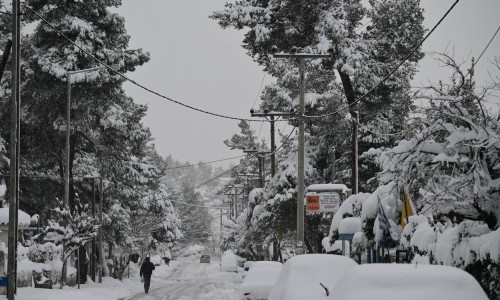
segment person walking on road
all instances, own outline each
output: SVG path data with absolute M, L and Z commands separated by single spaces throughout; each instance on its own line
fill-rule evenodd
M 149 257 L 145 257 L 145 262 L 142 263 L 140 270 L 140 275 L 144 282 L 144 289 L 146 294 L 148 294 L 151 278 L 152 272 L 155 268 L 154 264 L 151 262 Z

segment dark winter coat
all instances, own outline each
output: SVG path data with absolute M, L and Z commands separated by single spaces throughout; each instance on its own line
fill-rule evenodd
M 140 276 L 142 277 L 143 273 L 145 275 L 151 275 L 153 270 L 155 269 L 155 267 L 153 263 L 149 261 L 145 261 L 141 266 L 140 271 Z

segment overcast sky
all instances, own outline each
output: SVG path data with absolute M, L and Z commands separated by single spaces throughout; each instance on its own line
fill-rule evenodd
M 241 45 L 244 31 L 222 30 L 214 20 L 208 18 L 212 11 L 222 9 L 226 0 L 199 0 L 195 1 L 177 0 L 123 0 L 123 5 L 117 12 L 125 17 L 127 30 L 131 38 L 130 47 L 143 49 L 151 53 L 151 61 L 127 76 L 151 89 L 178 101 L 212 112 L 244 118 L 250 118 L 249 110 L 254 104 L 257 109 L 259 101 L 255 102 L 263 77 L 264 84 L 272 81 L 252 59 L 247 56 Z M 239 132 L 238 121 L 223 119 L 197 112 L 180 106 L 126 83 L 125 91 L 139 103 L 147 103 L 149 107 L 144 123 L 152 132 L 158 153 L 163 156 L 171 154 L 174 159 L 191 162 L 210 161 L 241 155 L 241 151 L 228 149 L 222 141 Z M 477 58 L 500 25 L 500 0 L 461 0 L 451 13 L 422 46 L 425 52 L 441 52 L 452 49 L 457 60 L 463 61 L 473 56 Z M 440 69 L 438 62 L 429 55 L 421 61 L 420 70 L 413 84 L 419 86 L 447 78 L 447 73 Z M 425 12 L 425 27 L 431 29 L 456 0 L 420 0 Z M 493 68 L 490 63 L 495 55 L 500 56 L 500 32 L 477 65 L 476 80 L 480 86 L 486 82 Z M 269 128 L 253 122 L 252 127 L 260 137 L 269 141 Z M 227 166 L 231 161 L 217 164 Z

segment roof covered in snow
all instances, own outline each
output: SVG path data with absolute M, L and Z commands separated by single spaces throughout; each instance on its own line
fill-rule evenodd
M 306 190 L 310 192 L 313 191 L 321 192 L 332 191 L 340 191 L 343 193 L 347 193 L 348 189 L 346 185 L 342 184 L 312 184 L 314 185 L 309 185 Z
M 18 224 L 21 225 L 26 225 L 26 226 L 30 225 L 30 223 L 31 219 L 29 215 L 23 211 L 19 210 L 18 213 Z M 0 208 L 0 225 L 5 225 L 9 223 L 9 208 L 7 207 L 3 207 L 5 208 Z

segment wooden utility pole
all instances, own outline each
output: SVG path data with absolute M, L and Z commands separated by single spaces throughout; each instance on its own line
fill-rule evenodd
M 357 194 L 358 192 L 358 128 L 359 116 L 357 111 L 352 111 L 353 122 L 352 145 L 352 177 L 351 181 L 352 189 L 352 194 Z
M 252 117 L 263 117 L 269 120 L 270 124 L 271 144 L 271 176 L 274 177 L 276 170 L 276 159 L 275 130 L 275 122 L 281 117 L 287 117 L 292 116 L 295 114 L 293 111 L 289 112 L 268 112 L 270 111 L 257 112 L 252 109 L 250 111 Z M 275 117 L 279 118 L 275 120 Z
M 100 222 L 99 233 L 99 259 L 98 268 L 99 276 L 98 274 L 99 282 L 100 283 L 102 283 L 102 276 L 104 264 L 103 235 L 103 227 L 102 229 L 103 221 L 103 183 L 102 174 L 100 177 L 99 198 L 100 205 L 99 216 Z
M 263 158 L 259 156 L 258 157 L 259 169 L 260 187 L 260 188 L 264 188 L 265 182 L 264 174 L 263 169 Z
M 8 276 L 7 298 L 11 300 L 15 299 L 17 275 L 17 237 L 19 194 L 19 147 L 20 137 L 19 122 L 20 100 L 20 7 L 20 0 L 12 0 L 12 16 L 13 20 L 12 33 L 13 48 L 12 65 L 12 91 L 11 114 L 11 124 L 10 133 L 11 137 L 10 154 L 10 182 L 9 205 L 9 219 L 8 242 L 8 255 L 7 278 Z
M 243 187 L 237 184 L 231 184 L 226 186 L 226 190 L 223 193 L 224 195 L 229 196 L 231 200 L 230 205 L 230 218 L 234 213 L 234 215 L 237 219 L 238 213 L 238 209 L 237 200 L 238 196 L 242 194 L 243 192 Z M 241 187 L 241 190 L 238 189 Z
M 263 149 L 259 149 L 253 148 L 255 149 L 247 150 L 243 150 L 244 153 L 249 154 L 256 154 L 258 159 L 259 168 L 260 186 L 262 188 L 264 187 L 265 183 L 265 170 L 264 160 L 266 156 L 262 156 L 270 153 L 273 155 L 275 154 L 271 152 L 271 151 Z
M 91 268 L 91 278 L 94 283 L 96 280 L 96 257 L 97 259 L 96 250 L 97 250 L 96 243 L 96 239 L 97 238 L 93 237 L 92 242 L 92 247 Z M 96 213 L 96 204 L 95 181 L 96 177 L 92 177 L 92 215 L 95 219 Z
M 305 146 L 304 127 L 305 101 L 305 59 L 300 57 L 299 76 L 300 80 L 299 87 L 300 85 L 299 104 L 299 125 L 298 148 L 298 172 L 297 187 L 298 191 L 297 202 L 297 254 L 304 254 L 304 182 L 305 178 L 304 169 L 304 150 Z
M 271 154 L 272 152 L 271 159 L 271 176 L 274 177 L 276 172 L 276 155 L 275 151 L 276 147 L 275 142 L 275 123 L 274 116 L 271 116 L 270 126 L 271 134 Z
M 299 59 L 299 75 L 300 79 L 299 84 L 299 125 L 298 148 L 298 163 L 297 186 L 297 229 L 296 254 L 304 254 L 304 176 L 304 148 L 305 140 L 304 136 L 305 90 L 305 58 L 331 58 L 331 55 L 321 54 L 293 53 L 279 53 L 274 55 L 275 58 L 290 58 Z
M 335 153 L 336 149 L 335 147 L 332 147 L 332 184 L 336 183 L 335 182 L 336 165 L 336 157 Z

